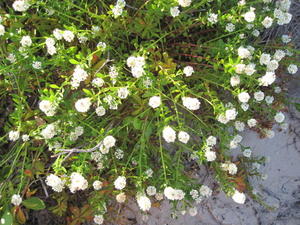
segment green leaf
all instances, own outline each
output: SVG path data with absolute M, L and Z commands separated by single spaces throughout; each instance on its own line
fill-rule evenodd
M 77 60 L 73 59 L 69 59 L 69 61 L 71 64 L 75 64 L 76 65 L 80 64 Z
M 60 87 L 55 84 L 50 84 L 49 86 L 50 88 L 59 89 Z
M 13 223 L 13 218 L 12 214 L 8 211 L 6 211 L 1 218 L 1 224 L 6 225 L 12 225 Z
M 41 210 L 45 208 L 45 204 L 44 203 L 40 198 L 36 197 L 31 197 L 31 198 L 24 200 L 22 203 L 26 208 L 36 210 Z
M 294 103 L 296 110 L 300 112 L 300 103 Z

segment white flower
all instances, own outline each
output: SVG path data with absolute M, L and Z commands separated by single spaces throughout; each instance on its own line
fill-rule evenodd
M 92 80 L 92 84 L 94 87 L 98 87 L 99 88 L 103 86 L 105 82 L 104 81 L 102 78 L 97 78 L 99 77 L 95 78 Z
M 18 131 L 13 131 L 13 130 L 9 132 L 9 134 L 8 138 L 10 141 L 14 141 L 18 140 L 20 136 L 20 132 Z
M 23 136 L 22 134 L 22 141 L 25 142 L 29 141 L 30 138 L 29 135 L 24 134 Z
M 156 193 L 156 188 L 153 186 L 148 186 L 146 190 L 147 194 L 150 196 L 154 196 Z
M 53 55 L 57 53 L 55 46 L 47 46 L 47 51 L 49 55 Z
M 260 34 L 260 32 L 256 29 L 252 31 L 252 35 L 256 37 L 258 37 Z
M 4 35 L 5 31 L 5 27 L 1 24 L 0 25 L 0 36 Z
M 144 57 L 138 56 L 139 57 L 131 56 L 127 59 L 127 66 L 131 68 L 131 70 L 133 77 L 138 78 L 144 75 L 144 70 L 143 68 L 145 64 L 145 60 Z
M 20 43 L 22 46 L 23 47 L 28 47 L 32 45 L 32 41 L 30 36 L 26 35 L 28 36 L 23 36 L 20 42 Z
M 90 109 L 91 103 L 92 105 L 90 98 L 84 98 L 77 100 L 75 104 L 75 107 L 78 112 L 86 112 Z
M 276 51 L 273 57 L 274 57 L 275 60 L 280 61 L 285 57 L 286 53 L 282 50 L 276 50 Z
M 244 203 L 246 199 L 246 198 L 245 194 L 240 192 L 237 190 L 236 189 L 232 197 L 232 198 L 236 203 L 240 204 L 244 204 Z
M 236 130 L 240 131 L 244 131 L 245 127 L 245 124 L 244 123 L 240 121 L 236 121 L 235 124 L 235 126 Z
M 250 76 L 256 72 L 255 67 L 257 66 L 253 63 L 248 64 L 245 68 L 244 73 L 245 71 L 246 75 Z
M 216 158 L 216 153 L 215 152 L 210 150 L 206 150 L 205 153 L 206 160 L 209 162 L 214 161 Z
M 54 124 L 49 124 L 41 131 L 41 135 L 42 135 L 44 139 L 49 139 L 53 138 L 56 134 L 56 128 Z
M 117 190 L 121 190 L 125 188 L 126 184 L 126 178 L 124 176 L 120 176 L 114 181 L 114 185 Z
M 95 215 L 93 220 L 94 222 L 95 223 L 100 225 L 103 224 L 104 220 L 103 215 Z
M 232 87 L 234 87 L 240 84 L 240 77 L 236 75 L 234 76 L 232 76 L 230 80 L 230 83 Z
M 229 23 L 227 24 L 225 29 L 227 30 L 225 31 L 232 32 L 235 30 L 235 25 L 231 23 Z
M 274 89 L 274 92 L 277 93 L 277 94 L 281 92 L 283 90 L 278 86 L 277 85 Z
M 229 109 L 225 111 L 225 115 L 227 120 L 234 120 L 236 117 L 238 113 L 235 108 L 231 108 L 233 109 Z
M 42 100 L 39 104 L 39 109 L 44 112 L 47 116 L 54 116 L 56 112 L 56 106 L 51 102 L 47 100 Z
M 264 96 L 264 92 L 260 91 L 254 93 L 254 98 L 257 99 L 255 100 L 259 102 L 263 100 L 265 95 Z
M 14 1 L 14 2 L 12 6 L 15 11 L 23 12 L 28 10 L 30 6 L 29 2 L 27 1 L 29 0 L 18 0 Z
M 191 5 L 192 0 L 178 0 L 178 4 L 183 7 L 187 7 Z
M 99 116 L 104 116 L 106 112 L 105 108 L 102 106 L 98 106 L 100 107 L 97 107 L 95 111 L 98 117 Z
M 119 98 L 122 99 L 126 99 L 128 97 L 129 93 L 129 91 L 127 87 L 122 87 L 118 89 L 118 93 L 117 93 Z
M 110 135 L 106 137 L 103 139 L 103 145 L 107 148 L 109 149 L 110 148 L 115 146 L 116 140 L 113 136 Z
M 64 190 L 65 181 L 64 181 L 60 178 L 57 176 L 53 174 L 49 174 L 51 175 L 48 175 L 45 181 L 45 183 L 53 189 L 53 191 L 58 192 L 62 192 L 63 188 Z
M 178 6 L 174 6 L 176 7 L 171 7 L 170 9 L 170 13 L 172 17 L 176 17 L 180 14 L 180 10 L 179 10 Z
M 163 137 L 167 143 L 175 142 L 176 137 L 176 133 L 175 130 L 173 130 L 170 126 L 166 126 L 163 130 Z
M 253 119 L 249 119 L 247 122 L 248 126 L 251 128 L 255 126 L 256 126 L 257 122 L 257 120 L 252 118 Z
M 251 53 L 248 49 L 243 47 L 244 46 L 240 46 L 238 49 L 238 54 L 241 59 L 243 59 L 251 57 Z
M 101 181 L 97 180 L 93 182 L 93 188 L 96 190 L 100 190 L 102 188 L 103 184 Z
M 146 170 L 145 173 L 148 178 L 151 177 L 152 177 L 153 173 L 153 170 L 150 168 Z
M 190 136 L 187 132 L 181 131 L 178 133 L 178 140 L 181 142 L 186 144 L 189 140 L 190 138 Z
M 68 42 L 72 42 L 75 36 L 72 31 L 66 30 L 64 31 L 63 31 L 62 35 L 64 39 Z
M 161 100 L 160 96 L 153 96 L 149 99 L 149 103 L 148 103 L 150 107 L 155 108 L 159 107 L 161 104 Z
M 249 101 L 250 97 L 250 95 L 246 92 L 240 92 L 242 93 L 238 94 L 238 98 L 240 102 L 245 103 Z
M 237 170 L 237 166 L 233 163 L 227 162 L 226 163 L 222 163 L 221 165 L 221 169 L 225 171 L 228 171 L 229 174 L 234 175 L 236 174 L 238 169 Z
M 123 193 L 119 193 L 116 197 L 117 202 L 120 203 L 124 203 L 126 200 L 126 194 L 122 192 Z
M 263 53 L 260 57 L 260 64 L 262 65 L 266 65 L 270 62 L 271 58 L 270 54 Z
M 73 75 L 72 73 L 71 86 L 75 89 L 79 87 L 80 83 L 81 82 L 87 79 L 88 75 L 88 73 L 78 65 L 77 65 L 74 70 Z
M 124 7 L 123 4 L 118 4 L 118 3 L 113 7 L 112 11 L 114 18 L 116 18 L 122 15 L 125 4 L 124 3 Z M 120 2 L 119 0 L 118 2 Z
M 268 71 L 275 71 L 279 66 L 279 64 L 277 60 L 271 60 L 271 61 L 267 63 L 267 67 Z
M 262 21 L 262 25 L 266 28 L 270 28 L 272 26 L 273 20 L 272 18 L 267 16 L 268 17 L 264 17 L 266 18 Z
M 273 130 L 269 129 L 265 129 L 263 130 L 267 138 L 271 139 L 272 138 L 275 136 L 275 132 Z
M 45 42 L 46 46 L 51 46 L 55 45 L 55 39 L 51 38 L 47 38 Z
M 206 140 L 206 144 L 209 146 L 213 146 L 216 145 L 217 138 L 214 136 L 209 136 Z
M 281 39 L 283 43 L 287 44 L 288 43 L 291 41 L 291 37 L 288 35 L 282 35 Z
M 16 206 L 19 206 L 22 202 L 22 197 L 18 194 L 14 194 L 11 199 L 11 203 Z
M 274 118 L 277 123 L 282 123 L 284 121 L 285 117 L 283 113 L 281 112 L 277 112 Z
M 200 107 L 200 102 L 197 98 L 187 97 L 182 97 L 182 100 L 183 104 L 187 109 L 192 110 L 198 110 Z
M 242 102 L 241 107 L 244 111 L 247 111 L 249 108 L 249 104 L 245 103 L 243 103 Z
M 97 44 L 97 48 L 101 49 L 103 52 L 107 47 L 107 46 L 105 42 L 100 42 Z
M 265 99 L 266 103 L 269 105 L 273 103 L 274 99 L 274 97 L 272 96 L 266 96 Z
M 197 208 L 195 207 L 193 207 L 189 209 L 189 213 L 191 217 L 192 215 L 192 217 L 197 215 L 198 211 L 197 213 Z
M 294 74 L 297 73 L 298 69 L 297 65 L 294 64 L 290 64 L 287 69 L 290 74 Z
M 235 67 L 235 72 L 239 74 L 242 74 L 244 72 L 246 65 L 244 64 L 237 64 Z
M 15 63 L 16 62 L 16 58 L 14 54 L 10 53 L 7 58 L 8 61 L 9 59 L 10 63 Z
M 53 34 L 54 36 L 57 40 L 61 40 L 63 37 L 63 31 L 59 29 L 58 30 L 57 28 L 53 30 Z
M 73 172 L 70 177 L 70 182 L 69 187 L 71 192 L 74 193 L 79 190 L 83 190 L 87 189 L 88 185 L 88 183 L 86 179 L 79 173 L 75 172 Z
M 254 12 L 255 9 L 253 8 L 251 8 L 250 11 L 249 11 L 243 15 L 244 19 L 248 22 L 250 23 L 254 21 L 256 16 Z
M 261 86 L 268 86 L 270 85 L 275 81 L 276 77 L 275 73 L 273 72 L 266 72 L 266 74 L 262 77 L 258 79 L 260 87 Z
M 229 122 L 230 121 L 226 118 L 225 114 L 220 114 L 219 116 L 218 114 L 217 120 L 222 123 L 225 124 Z
M 155 195 L 155 199 L 158 201 L 162 200 L 164 197 L 163 193 L 156 193 Z
M 182 200 L 184 198 L 185 194 L 182 190 L 178 189 L 174 189 L 171 187 L 166 187 L 164 190 L 164 195 L 170 200 Z
M 212 191 L 208 186 L 204 185 L 202 185 L 199 190 L 201 196 L 206 197 L 210 197 L 212 195 Z
M 183 72 L 187 77 L 191 76 L 194 72 L 194 70 L 192 66 L 186 66 L 185 68 L 184 66 Z
M 151 203 L 150 199 L 146 196 L 141 194 L 138 194 L 137 197 L 137 201 L 139 208 L 143 211 L 149 211 L 151 207 Z
M 245 149 L 243 152 L 244 157 L 250 158 L 250 157 L 252 153 L 251 149 Z
M 213 24 L 217 23 L 218 21 L 218 15 L 214 13 L 209 13 L 208 16 L 208 21 Z

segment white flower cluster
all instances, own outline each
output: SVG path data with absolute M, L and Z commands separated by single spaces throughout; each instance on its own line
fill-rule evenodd
M 277 20 L 278 25 L 282 25 L 289 24 L 292 18 L 292 14 L 291 14 L 288 12 L 290 8 L 291 4 L 291 1 L 289 0 L 281 0 L 276 2 L 277 6 L 277 7 L 274 11 L 274 16 Z
M 126 200 L 126 194 L 122 192 L 120 193 L 116 196 L 116 199 L 119 204 L 120 203 L 124 203 Z
M 56 54 L 57 51 L 55 45 L 55 40 L 52 38 L 47 38 L 45 42 L 46 43 L 47 51 L 49 55 L 53 55 Z
M 214 13 L 209 13 L 208 15 L 208 19 L 207 20 L 212 24 L 214 24 L 218 22 L 218 15 Z
M 11 141 L 17 141 L 20 137 L 20 132 L 18 131 L 13 131 L 13 130 L 9 132 L 8 139 Z
M 45 181 L 47 185 L 51 187 L 55 192 L 63 192 L 61 191 L 65 188 L 64 187 L 66 181 L 53 174 L 49 174 L 51 175 L 48 175 Z
M 113 8 L 112 11 L 114 18 L 116 18 L 122 15 L 124 7 L 126 6 L 126 2 L 123 0 L 118 0 L 116 4 Z
M 254 21 L 256 17 L 254 10 L 255 12 L 255 8 L 251 7 L 250 6 L 250 10 L 244 14 L 243 15 L 244 19 L 248 22 L 250 22 L 248 23 L 254 22 Z
M 102 142 L 99 148 L 99 149 L 102 154 L 107 154 L 109 152 L 110 148 L 114 147 L 116 142 L 116 140 L 113 136 L 109 135 L 110 136 L 105 137 Z
M 101 78 L 97 77 L 93 79 L 92 82 L 92 86 L 99 88 L 103 86 L 105 83 L 105 81 Z
M 174 129 L 169 126 L 166 126 L 163 130 L 163 137 L 167 143 L 175 142 L 176 138 L 176 133 Z
M 193 0 L 178 0 L 178 4 L 183 7 L 187 7 L 191 5 L 192 1 Z
M 80 83 L 81 82 L 87 79 L 88 75 L 88 73 L 78 65 L 77 65 L 73 73 L 71 81 L 71 86 L 75 89 L 79 87 Z
M 19 206 L 22 202 L 22 197 L 18 194 L 14 194 L 11 199 L 11 203 L 16 206 Z
M 150 107 L 155 108 L 159 107 L 161 104 L 161 100 L 160 96 L 153 96 L 149 99 L 149 103 L 148 103 Z
M 164 195 L 168 198 L 166 199 L 173 200 L 182 200 L 184 198 L 185 194 L 182 190 L 178 189 L 175 189 L 171 187 L 166 187 L 164 190 Z
M 245 194 L 240 192 L 237 190 L 236 189 L 233 195 L 232 194 L 232 198 L 236 203 L 240 204 L 244 204 L 246 199 L 246 198 Z
M 95 111 L 98 117 L 99 116 L 104 116 L 106 113 L 106 111 L 104 107 L 102 106 L 98 106 L 95 110 Z
M 92 103 L 91 104 L 91 99 L 87 97 L 88 98 L 82 98 L 76 101 L 75 106 L 76 110 L 79 112 L 87 112 L 89 110 Z
M 24 12 L 28 10 L 30 6 L 30 4 L 28 0 L 18 0 L 14 1 L 14 2 L 12 6 L 14 10 L 20 12 Z
M 183 72 L 187 77 L 191 76 L 194 72 L 194 70 L 192 66 L 186 66 L 185 68 L 184 66 Z
M 182 101 L 184 106 L 188 109 L 194 111 L 194 110 L 198 110 L 200 107 L 200 102 L 197 98 L 187 97 L 182 97 Z
M 131 67 L 131 72 L 133 76 L 133 77 L 138 78 L 142 76 L 143 76 L 144 72 L 145 72 L 143 66 L 144 68 L 145 62 L 145 61 L 144 57 L 139 56 L 135 57 L 136 56 L 130 56 L 127 60 L 127 65 L 130 69 Z
M 104 220 L 104 219 L 103 215 L 95 215 L 93 220 L 94 222 L 95 223 L 99 225 L 103 224 Z
M 179 7 L 177 6 L 173 7 L 170 8 L 170 13 L 172 17 L 177 17 L 180 13 Z
M 70 177 L 70 181 L 69 188 L 72 193 L 75 193 L 76 191 L 83 190 L 87 189 L 88 185 L 88 183 L 86 179 L 79 173 L 75 172 L 73 172 Z
M 149 211 L 151 207 L 151 203 L 150 199 L 146 196 L 147 195 L 141 194 L 140 193 L 136 195 L 138 196 L 136 197 L 139 208 L 143 211 Z
M 117 190 L 121 190 L 125 188 L 126 184 L 126 178 L 124 176 L 120 176 L 114 181 L 114 185 Z
M 69 139 L 72 141 L 76 141 L 80 135 L 81 136 L 84 132 L 84 128 L 81 126 L 77 126 L 74 131 L 71 132 L 69 136 Z
M 41 135 L 42 135 L 44 139 L 50 139 L 54 137 L 57 133 L 57 129 L 54 123 L 50 124 L 49 124 L 41 131 Z
M 100 190 L 102 188 L 103 184 L 101 181 L 97 180 L 93 182 L 93 188 L 96 190 Z
M 117 93 L 119 98 L 122 99 L 126 99 L 128 97 L 129 93 L 129 91 L 127 87 L 122 87 L 118 89 Z
M 233 136 L 235 137 L 230 141 L 229 147 L 232 149 L 234 149 L 238 147 L 238 145 L 242 140 L 243 139 L 242 136 L 238 135 Z
M 48 116 L 54 116 L 56 112 L 57 108 L 55 104 L 52 102 L 48 100 L 42 100 L 39 104 L 39 109 L 43 112 Z
M 32 45 L 32 41 L 30 36 L 26 35 L 28 36 L 23 36 L 20 42 L 21 46 L 25 48 L 26 47 L 30 47 Z
M 221 169 L 228 172 L 230 175 L 235 175 L 237 173 L 238 169 L 236 165 L 236 164 L 229 162 L 225 162 L 227 163 L 222 163 L 221 165 Z

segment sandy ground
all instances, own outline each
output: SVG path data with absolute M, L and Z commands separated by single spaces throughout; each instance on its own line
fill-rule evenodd
M 251 183 L 257 193 L 261 196 L 263 201 L 275 209 L 269 210 L 249 198 L 243 206 L 235 203 L 223 193 L 214 193 L 210 199 L 205 200 L 198 205 L 198 214 L 192 218 L 188 213 L 185 215 L 177 215 L 177 219 L 172 219 L 170 215 L 171 211 L 171 207 L 166 201 L 162 203 L 160 207 L 151 209 L 150 213 L 147 218 L 139 213 L 139 209 L 135 203 L 128 204 L 132 210 L 127 210 L 126 215 L 131 218 L 132 224 L 145 225 L 246 225 L 300 225 L 300 125 L 300 113 L 291 106 L 290 113 L 286 114 L 287 120 L 289 127 L 286 131 L 280 131 L 276 126 L 273 130 L 277 132 L 273 139 L 259 139 L 256 133 L 247 131 L 242 134 L 244 139 L 243 144 L 252 148 L 253 155 L 266 157 L 266 163 L 259 168 L 265 179 L 251 179 Z M 292 82 L 289 93 L 290 99 L 300 96 L 300 80 Z M 209 177 L 203 182 L 209 186 L 213 186 L 213 179 Z

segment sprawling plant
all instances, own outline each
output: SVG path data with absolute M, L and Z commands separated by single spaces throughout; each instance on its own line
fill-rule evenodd
M 47 207 L 59 216 L 67 215 L 68 224 L 78 224 L 93 219 L 95 223 L 102 224 L 104 219 L 113 220 L 106 213 L 108 207 L 115 200 L 120 204 L 125 202 L 126 198 L 134 196 L 141 210 L 148 211 L 153 203 L 165 198 L 186 208 L 212 194 L 212 190 L 193 177 L 193 171 L 203 165 L 212 171 L 221 189 L 239 203 L 243 204 L 246 198 L 244 192 L 252 190 L 247 184 L 247 176 L 258 174 L 252 163 L 258 164 L 263 160 L 252 156 L 250 148 L 241 144 L 242 136 L 238 133 L 247 128 L 257 131 L 262 137 L 271 137 L 275 134 L 271 129 L 275 121 L 286 127 L 284 122 L 285 98 L 281 91 L 285 81 L 290 75 L 284 75 L 285 66 L 291 75 L 297 71 L 293 48 L 288 34 L 270 39 L 262 38 L 261 34 L 275 26 L 288 24 L 292 18 L 289 0 L 282 0 L 275 3 L 270 0 L 146 0 L 111 1 L 107 0 L 21 0 L 0 2 L 0 27 L 1 55 L 0 74 L 1 118 L 0 122 L 1 172 L 1 213 L 5 225 L 14 220 L 19 223 L 26 223 L 25 208 L 38 210 Z M 49 205 L 41 200 L 45 196 L 56 200 L 57 205 Z M 230 151 L 240 148 L 240 157 L 232 159 Z M 81 200 L 76 205 L 76 198 Z M 195 213 L 192 207 L 191 214 Z

